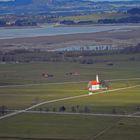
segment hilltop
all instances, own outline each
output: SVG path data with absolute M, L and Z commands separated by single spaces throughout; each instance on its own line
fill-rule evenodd
M 6 14 L 23 14 L 21 15 L 30 14 L 42 14 L 46 13 L 50 15 L 78 15 L 94 13 L 103 12 L 112 12 L 116 11 L 118 12 L 122 11 L 124 12 L 129 9 L 140 6 L 140 1 L 129 1 L 111 2 L 101 2 L 86 0 L 23 0 L 17 0 L 13 1 L 5 2 L 0 2 L 0 13 L 5 15 Z

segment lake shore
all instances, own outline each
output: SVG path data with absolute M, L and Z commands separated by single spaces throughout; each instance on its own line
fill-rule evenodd
M 0 39 L 9 39 L 24 38 L 29 37 L 29 38 L 33 37 L 37 37 L 54 36 L 74 34 L 82 34 L 97 33 L 106 31 L 117 30 L 123 30 L 125 28 L 129 29 L 132 28 L 138 28 L 140 27 L 139 23 L 138 25 L 134 24 L 128 25 L 118 25 L 112 24 L 114 25 L 104 25 L 84 26 L 61 26 L 55 27 L 51 25 L 46 25 L 38 27 L 30 28 L 29 27 L 27 28 L 5 29 L 1 29 L 0 32 Z
M 59 48 L 61 48 L 74 45 L 84 45 L 101 44 L 113 44 L 113 45 L 125 47 L 135 45 L 139 43 L 140 43 L 140 37 L 139 39 L 140 33 L 140 27 L 136 27 L 138 28 L 125 28 L 118 30 L 112 30 L 99 32 L 93 33 L 83 33 L 71 34 L 61 35 L 47 36 L 29 37 L 18 38 L 10 39 L 0 39 L 0 47 L 1 51 L 6 50 L 26 49 L 32 49 L 30 50 L 36 49 L 40 49 L 45 51 L 48 50 Z

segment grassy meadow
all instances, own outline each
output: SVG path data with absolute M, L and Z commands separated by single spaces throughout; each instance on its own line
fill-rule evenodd
M 97 73 L 99 74 L 101 80 L 102 79 L 114 79 L 129 78 L 140 77 L 139 74 L 140 66 L 139 61 L 130 61 L 131 58 L 140 59 L 140 55 L 139 54 L 135 54 L 123 55 L 118 55 L 98 56 L 94 56 L 95 61 L 105 60 L 104 61 L 106 62 L 99 63 L 95 63 L 91 65 L 86 64 L 72 63 L 65 62 L 61 63 L 60 62 L 56 63 L 33 63 L 5 64 L 0 64 L 0 86 L 5 85 L 12 85 L 27 84 L 48 83 L 64 82 L 77 81 L 88 81 L 94 78 Z M 55 76 L 51 78 L 46 78 L 42 77 L 42 73 L 47 73 L 52 74 Z M 66 73 L 70 73 L 71 72 L 78 72 L 80 76 L 66 76 Z M 113 63 L 113 66 L 108 66 L 108 63 Z
M 96 74 L 98 73 L 100 79 L 115 79 L 136 78 L 140 77 L 139 71 L 140 67 L 139 61 L 129 61 L 130 55 L 118 56 L 117 55 L 113 57 L 109 56 L 102 56 L 107 61 L 104 63 L 97 63 L 90 65 L 74 63 L 46 63 L 14 64 L 0 64 L 0 106 L 5 105 L 9 109 L 24 109 L 40 102 L 47 101 L 80 95 L 88 94 L 87 87 L 88 81 L 94 79 Z M 68 115 L 45 114 L 23 113 L 18 115 L 0 120 L 0 140 L 20 140 L 24 139 L 37 140 L 108 140 L 139 140 L 140 136 L 139 129 L 140 131 L 140 118 L 107 117 L 100 116 Z M 107 113 L 112 114 L 112 110 L 115 109 L 115 114 L 131 114 L 137 112 L 137 109 L 140 105 L 140 87 L 103 93 L 71 100 L 55 102 L 56 103 L 49 103 L 32 110 L 54 111 L 52 110 L 59 111 L 61 106 L 65 106 L 65 112 L 72 112 L 72 107 L 77 107 L 75 112 L 84 112 L 86 107 L 88 107 L 90 113 Z M 111 89 L 122 88 L 131 86 L 140 85 L 140 80 L 136 80 L 128 80 L 110 81 L 109 84 Z M 54 77 L 46 78 L 41 75 L 45 72 L 55 75 Z M 78 72 L 80 75 L 71 75 L 67 76 L 65 75 L 70 72 Z M 113 65 L 109 67 L 108 63 L 113 63 Z M 96 57 L 96 59 L 103 59 L 100 57 Z M 16 85 L 14 86 L 7 86 L 9 85 Z M 15 86 L 17 85 L 23 85 L 21 86 Z
M 76 140 L 84 139 L 84 140 L 93 138 L 93 137 L 105 128 L 111 125 L 117 121 L 118 121 L 118 118 L 108 118 L 100 117 L 102 118 L 94 117 L 89 117 L 81 116 L 83 117 L 77 116 L 67 116 L 59 115 L 61 116 L 51 115 L 31 114 L 22 114 L 9 119 L 3 120 L 3 122 L 0 122 L 0 126 L 4 126 L 0 129 L 0 137 L 9 136 L 13 137 L 17 137 L 42 138 L 53 138 L 65 140 L 65 139 Z M 7 136 L 7 132 L 8 130 L 8 134 Z
M 140 102 L 139 102 L 140 97 L 139 90 L 140 92 L 140 87 L 138 87 L 134 89 L 129 89 L 118 91 L 102 93 L 96 95 L 84 97 L 85 98 L 79 98 L 67 101 L 52 103 L 48 104 L 38 107 L 38 111 L 40 108 L 45 111 L 47 107 L 50 111 L 53 111 L 55 107 L 56 112 L 57 111 L 59 111 L 59 109 L 61 106 L 65 106 L 67 112 L 73 112 L 72 109 L 73 106 L 75 108 L 75 112 L 85 112 L 85 107 L 89 109 L 88 110 L 87 112 L 92 113 L 112 113 L 113 108 L 114 109 L 116 110 L 116 114 L 128 114 L 136 112 Z M 140 82 L 139 83 L 140 85 Z
M 96 24 L 99 19 L 112 19 L 116 18 L 114 19 L 119 18 L 128 17 L 128 15 L 120 13 L 95 13 L 97 14 L 84 15 L 76 16 L 72 16 L 60 17 L 59 19 L 60 21 L 65 20 L 80 21 L 94 21 Z
M 140 135 L 139 131 L 140 127 L 140 123 L 139 118 L 133 118 L 101 117 L 86 116 L 62 115 L 51 115 L 45 114 L 47 115 L 37 114 L 20 114 L 22 115 L 15 116 L 11 118 L 0 121 L 0 139 L 3 140 L 19 140 L 23 139 L 40 140 L 92 140 L 96 139 L 101 140 L 113 140 L 111 139 L 118 140 L 139 140 Z M 103 134 L 99 135 L 101 132 L 105 132 Z

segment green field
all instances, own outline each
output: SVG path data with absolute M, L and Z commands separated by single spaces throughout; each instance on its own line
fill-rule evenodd
M 117 113 L 120 114 L 127 113 L 127 114 L 136 112 L 137 110 L 135 109 L 139 106 L 140 100 L 140 96 L 139 91 L 140 93 L 140 87 L 138 87 L 134 89 L 129 89 L 125 90 L 105 93 L 100 94 L 86 97 L 82 98 L 75 99 L 68 101 L 59 102 L 46 105 L 41 106 L 42 110 L 44 110 L 47 108 L 52 111 L 53 111 L 53 108 L 58 111 L 61 106 L 65 106 L 67 112 L 72 112 L 72 110 L 73 109 L 71 109 L 74 105 L 76 112 L 85 112 L 85 107 L 88 107 L 89 112 L 92 113 L 112 113 L 112 111 L 115 107 Z M 79 106 L 78 107 L 78 108 L 75 107 Z M 139 83 L 140 85 L 140 82 Z
M 110 55 L 103 58 L 109 61 L 102 63 L 97 63 L 90 65 L 85 65 L 74 63 L 41 63 L 19 64 L 0 64 L 0 85 L 6 87 L 0 87 L 0 106 L 5 105 L 7 108 L 12 110 L 17 109 L 24 109 L 38 103 L 51 100 L 82 95 L 88 95 L 87 86 L 88 81 L 94 79 L 96 74 L 98 73 L 100 79 L 115 79 L 136 78 L 140 78 L 139 69 L 140 71 L 140 66 L 139 61 L 128 61 L 131 56 L 127 55 L 119 57 L 115 56 L 111 59 L 116 61 L 111 62 Z M 135 118 L 104 116 L 93 116 L 70 114 L 72 115 L 56 114 L 44 114 L 40 113 L 24 113 L 11 117 L 0 120 L 0 140 L 20 140 L 24 139 L 39 140 L 43 139 L 48 140 L 113 140 L 140 140 L 140 118 Z M 52 111 L 59 112 L 60 107 L 65 106 L 65 112 L 73 112 L 72 107 L 76 108 L 76 113 L 87 113 L 84 108 L 88 106 L 88 113 L 112 114 L 115 108 L 115 115 L 122 114 L 132 114 L 139 111 L 137 107 L 140 107 L 140 86 L 138 87 L 103 93 L 90 96 L 50 103 L 34 108 L 35 111 Z M 110 81 L 109 83 L 111 90 L 121 88 L 127 88 L 131 86 L 140 85 L 140 80 L 136 80 L 126 80 Z M 44 71 L 55 75 L 51 78 L 45 78 L 41 75 Z M 66 76 L 66 72 L 73 72 L 76 71 L 81 75 L 75 76 Z M 7 85 L 19 85 L 22 84 L 26 84 L 23 86 L 15 86 L 11 87 Z M 108 66 L 107 63 L 113 63 L 113 66 Z M 96 59 L 103 59 L 100 57 L 96 57 Z M 29 84 L 39 84 L 37 85 L 27 85 Z
M 21 114 L 21 115 L 13 117 L 14 118 L 6 119 L 0 122 L 0 139 L 3 140 L 8 139 L 13 140 L 25 138 L 31 138 L 32 140 L 35 138 L 42 138 L 57 140 L 86 140 L 95 139 L 94 137 L 98 135 L 100 132 L 104 131 L 106 132 L 97 138 L 97 139 L 102 140 L 113 140 L 111 139 L 118 140 L 139 140 L 140 135 L 139 131 L 140 127 L 140 123 L 139 119 L 135 118 L 123 118 L 103 117 L 77 116 L 71 115 L 67 116 L 61 115 L 53 115 L 31 114 Z
M 125 140 L 123 139 L 130 140 L 139 140 L 140 135 L 139 131 L 140 127 L 140 123 L 139 119 L 125 119 L 121 118 L 103 117 L 98 117 L 76 116 L 68 116 L 58 115 L 60 116 L 52 115 L 41 115 L 31 114 L 33 115 L 27 114 L 21 114 L 21 115 L 14 117 L 10 119 L 3 120 L 0 124 L 1 128 L 0 129 L 0 135 L 1 139 L 7 139 L 11 137 L 13 137 L 13 140 L 24 138 L 46 138 L 56 140 L 86 140 L 95 139 L 93 138 L 103 130 L 108 131 L 103 135 L 102 135 L 97 139 L 102 140 L 111 140 L 112 138 L 115 140 Z
M 95 61 L 105 60 L 104 61 L 106 62 L 102 63 L 96 63 L 92 65 L 85 65 L 77 63 L 41 63 L 13 64 L 0 64 L 0 85 L 8 85 L 23 84 L 44 83 L 52 83 L 70 81 L 87 81 L 93 79 L 98 72 L 100 79 L 113 79 L 128 78 L 139 77 L 139 73 L 140 67 L 139 61 L 130 61 L 131 58 L 140 59 L 140 55 L 138 54 L 132 54 L 128 55 L 117 55 L 99 56 L 95 56 L 93 57 Z M 55 76 L 52 78 L 46 78 L 42 77 L 42 73 L 43 73 L 46 72 L 50 74 L 53 74 Z M 77 72 L 81 75 L 77 76 L 65 76 L 67 75 L 65 74 L 71 72 Z M 109 63 L 113 63 L 114 65 L 110 67 L 110 66 L 106 65 Z
M 96 24 L 99 19 L 116 19 L 126 17 L 130 16 L 129 15 L 120 13 L 97 13 L 95 14 L 87 15 L 73 16 L 59 17 L 59 21 L 65 20 L 80 21 L 94 21 Z

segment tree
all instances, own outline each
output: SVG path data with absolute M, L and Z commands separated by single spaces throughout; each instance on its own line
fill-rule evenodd
M 136 109 L 138 111 L 140 111 L 140 106 L 137 106 Z
M 76 112 L 76 108 L 73 106 L 72 105 L 71 110 L 72 112 Z
M 55 111 L 56 113 L 56 108 L 55 107 L 52 109 L 54 113 Z
M 59 111 L 62 112 L 63 112 L 67 109 L 63 106 L 61 107 L 60 107 Z
M 39 108 L 40 113 L 42 111 L 44 110 L 41 108 Z
M 46 108 L 45 111 L 48 112 L 49 110 L 49 108 Z
M 7 107 L 3 105 L 4 106 L 0 106 L 0 114 L 3 115 L 7 113 Z
M 3 55 L 2 60 L 2 62 L 5 62 L 5 57 Z
M 117 112 L 115 108 L 112 109 L 112 114 L 117 114 Z
M 110 87 L 109 82 L 102 80 L 101 81 L 101 86 L 104 88 L 109 88 Z

